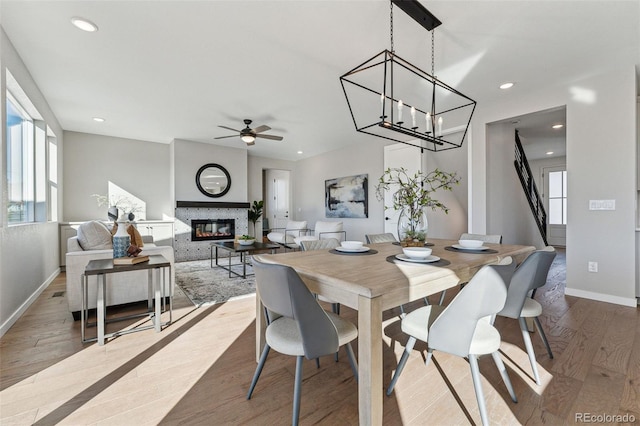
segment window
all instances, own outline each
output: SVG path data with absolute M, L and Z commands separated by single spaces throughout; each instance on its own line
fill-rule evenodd
M 47 135 L 50 131 L 31 102 L 7 70 L 6 115 L 6 136 L 7 140 L 6 151 L 7 203 L 5 210 L 7 214 L 7 221 L 8 225 L 24 223 L 46 222 L 51 215 L 51 203 L 47 202 L 51 194 L 51 170 L 47 155 L 50 150 Z M 55 180 L 57 180 L 57 169 L 53 169 Z
M 567 219 L 567 173 L 565 169 L 564 171 L 554 171 L 548 173 L 548 193 L 549 209 L 548 220 L 550 225 L 566 225 Z
M 35 220 L 34 189 L 35 172 L 34 167 L 34 156 L 35 152 L 33 122 L 24 110 L 10 93 L 8 93 L 6 109 L 7 113 L 7 170 L 8 196 L 7 217 L 9 223 L 31 222 Z

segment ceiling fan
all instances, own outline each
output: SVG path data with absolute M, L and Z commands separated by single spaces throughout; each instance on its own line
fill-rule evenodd
M 233 129 L 229 127 L 220 125 L 218 127 L 233 131 L 238 133 L 242 140 L 249 146 L 254 145 L 256 138 L 262 138 L 281 141 L 284 137 L 280 136 L 260 134 L 271 129 L 268 125 L 262 125 L 252 129 L 248 126 L 253 122 L 249 119 L 243 119 L 246 126 L 244 129 L 240 130 Z M 213 139 L 220 139 L 234 137 L 238 135 L 230 135 L 228 136 L 217 137 Z

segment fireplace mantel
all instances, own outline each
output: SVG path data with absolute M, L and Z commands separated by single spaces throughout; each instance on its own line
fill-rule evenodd
M 250 202 L 219 202 L 197 201 L 176 201 L 176 208 L 246 208 L 250 208 Z

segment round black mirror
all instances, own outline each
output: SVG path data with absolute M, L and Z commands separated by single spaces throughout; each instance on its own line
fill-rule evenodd
M 231 179 L 228 171 L 220 165 L 212 163 L 210 163 L 201 167 L 196 174 L 196 184 L 199 190 L 205 195 L 209 197 L 220 197 L 224 195 L 229 191 L 231 184 Z

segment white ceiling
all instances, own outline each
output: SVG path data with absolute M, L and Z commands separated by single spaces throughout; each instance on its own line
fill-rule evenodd
M 370 145 L 374 137 L 355 132 L 338 77 L 389 46 L 389 1 L 364 1 L 52 1 L 1 0 L 0 13 L 1 24 L 65 130 L 168 143 L 175 138 L 214 143 L 213 138 L 230 134 L 218 124 L 241 130 L 245 117 L 273 128 L 267 133 L 285 136 L 282 142 L 260 139 L 249 150 L 250 154 L 292 160 L 312 156 L 350 144 Z M 614 1 L 421 1 L 444 24 L 436 29 L 436 76 L 479 103 L 502 99 L 516 102 L 519 95 L 541 87 L 564 86 L 579 77 L 626 65 L 640 65 L 640 0 Z M 430 70 L 430 34 L 395 6 L 394 11 L 394 43 L 397 54 L 426 70 Z M 84 16 L 99 25 L 96 33 L 84 33 L 69 24 L 72 16 Z M 245 147 L 238 137 L 215 142 L 223 146 Z M 497 88 L 505 80 L 517 83 L 507 92 Z M 107 119 L 103 124 L 92 121 L 95 115 Z

